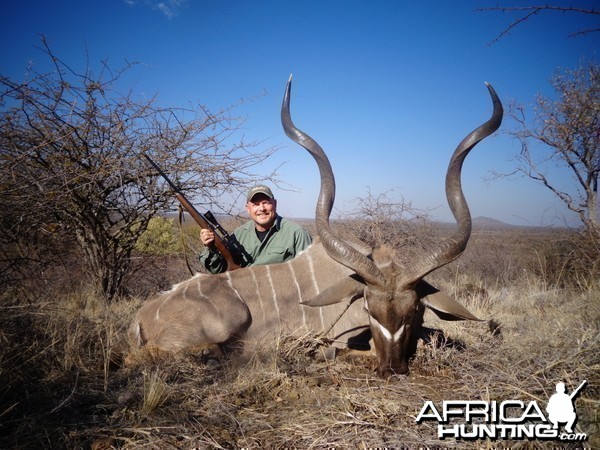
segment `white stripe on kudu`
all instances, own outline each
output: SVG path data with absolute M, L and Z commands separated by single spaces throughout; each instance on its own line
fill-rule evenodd
M 385 327 L 374 318 L 371 315 L 370 318 L 371 322 L 375 324 L 379 329 L 385 338 L 389 341 L 393 343 L 397 342 L 403 334 L 405 326 L 404 324 L 393 334 Z

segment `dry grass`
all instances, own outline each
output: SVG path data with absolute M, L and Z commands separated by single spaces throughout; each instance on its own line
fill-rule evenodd
M 314 357 L 320 342 L 313 336 L 281 336 L 275 342 L 219 364 L 207 363 L 199 356 L 187 355 L 139 358 L 134 366 L 121 367 L 124 331 L 140 301 L 122 301 L 108 306 L 87 295 L 48 298 L 44 303 L 24 304 L 5 292 L 0 309 L 0 448 L 119 448 L 123 449 L 270 448 L 575 448 L 556 441 L 470 441 L 438 440 L 435 424 L 414 422 L 425 401 L 459 400 L 536 400 L 544 407 L 557 381 L 565 381 L 570 390 L 585 378 L 589 383 L 577 400 L 578 428 L 590 437 L 584 446 L 594 448 L 600 444 L 600 286 L 594 284 L 577 289 L 565 285 L 554 287 L 529 264 L 532 253 L 516 247 L 505 248 L 494 273 L 489 247 L 471 248 L 463 261 L 442 273 L 435 283 L 453 293 L 459 293 L 462 300 L 477 316 L 491 320 L 483 323 L 442 322 L 427 312 L 426 324 L 437 338 L 419 345 L 409 376 L 383 380 L 375 377 L 373 356 L 348 357 L 326 362 Z

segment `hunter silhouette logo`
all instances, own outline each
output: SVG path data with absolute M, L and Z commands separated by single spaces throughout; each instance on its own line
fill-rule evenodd
M 520 400 L 491 401 L 475 400 L 464 401 L 460 400 L 443 401 L 438 409 L 432 401 L 426 401 L 416 419 L 417 424 L 427 420 L 438 421 L 438 438 L 443 439 L 447 437 L 468 440 L 485 439 L 496 440 L 500 439 L 535 440 L 586 441 L 588 434 L 575 432 L 574 428 L 577 418 L 574 401 L 587 382 L 585 379 L 570 395 L 566 393 L 565 383 L 560 382 L 556 384 L 556 392 L 550 397 L 546 407 L 547 417 L 536 401 L 524 402 Z M 564 431 L 560 430 L 560 424 L 564 424 Z
M 573 401 L 583 387 L 588 382 L 585 380 L 569 395 L 565 393 L 565 384 L 561 382 L 557 383 L 556 388 L 556 393 L 552 395 L 546 408 L 549 420 L 553 423 L 553 429 L 558 429 L 560 423 L 566 423 L 565 430 L 568 433 L 573 433 L 573 427 L 577 419 Z

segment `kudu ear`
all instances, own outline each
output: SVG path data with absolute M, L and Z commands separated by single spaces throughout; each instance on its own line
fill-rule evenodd
M 313 307 L 317 307 L 326 306 L 345 301 L 353 301 L 364 296 L 364 284 L 353 276 L 349 276 L 341 281 L 320 293 L 313 298 L 301 302 L 302 305 Z
M 423 305 L 431 309 L 440 319 L 449 321 L 462 320 L 485 321 L 475 316 L 462 305 L 422 279 L 417 285 L 416 290 L 417 294 Z

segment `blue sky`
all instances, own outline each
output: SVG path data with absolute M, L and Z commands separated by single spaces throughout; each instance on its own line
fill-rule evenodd
M 312 217 L 318 191 L 317 170 L 307 153 L 286 138 L 280 126 L 279 111 L 285 83 L 293 72 L 292 115 L 297 126 L 315 138 L 329 155 L 337 177 L 337 211 L 352 211 L 357 197 L 386 192 L 390 200 L 403 198 L 417 208 L 430 209 L 434 219 L 451 220 L 444 193 L 444 177 L 449 157 L 462 138 L 491 115 L 491 103 L 483 82 L 492 83 L 506 106 L 513 100 L 530 106 L 537 93 L 552 94 L 548 81 L 557 68 L 576 68 L 582 60 L 598 60 L 598 33 L 569 39 L 568 33 L 599 25 L 595 17 L 573 14 L 549 13 L 535 16 L 493 45 L 487 45 L 517 17 L 511 13 L 474 11 L 479 7 L 496 6 L 497 0 L 449 1 L 398 1 L 312 0 L 298 1 L 110 0 L 100 1 L 70 0 L 5 2 L 0 20 L 0 73 L 21 80 L 28 62 L 44 65 L 39 35 L 44 34 L 54 52 L 75 69 L 106 58 L 112 67 L 121 67 L 125 60 L 143 63 L 130 73 L 130 85 L 138 95 L 155 95 L 165 106 L 184 106 L 199 102 L 214 111 L 245 98 L 261 95 L 255 100 L 244 104 L 236 111 L 247 118 L 245 136 L 283 149 L 256 171 L 267 173 L 285 161 L 278 175 L 296 191 L 276 190 L 281 214 L 290 217 Z M 508 136 L 499 134 L 481 143 L 468 158 L 463 171 L 464 189 L 474 217 L 487 216 L 513 224 L 546 225 L 574 219 L 548 191 L 528 179 L 516 178 L 486 181 L 491 171 L 513 171 L 511 157 L 519 148 Z M 557 182 L 568 186 L 572 179 L 559 175 Z M 592 7 L 596 1 L 578 1 L 574 3 Z M 506 0 L 503 4 L 536 4 Z M 513 125 L 505 118 L 503 129 Z

